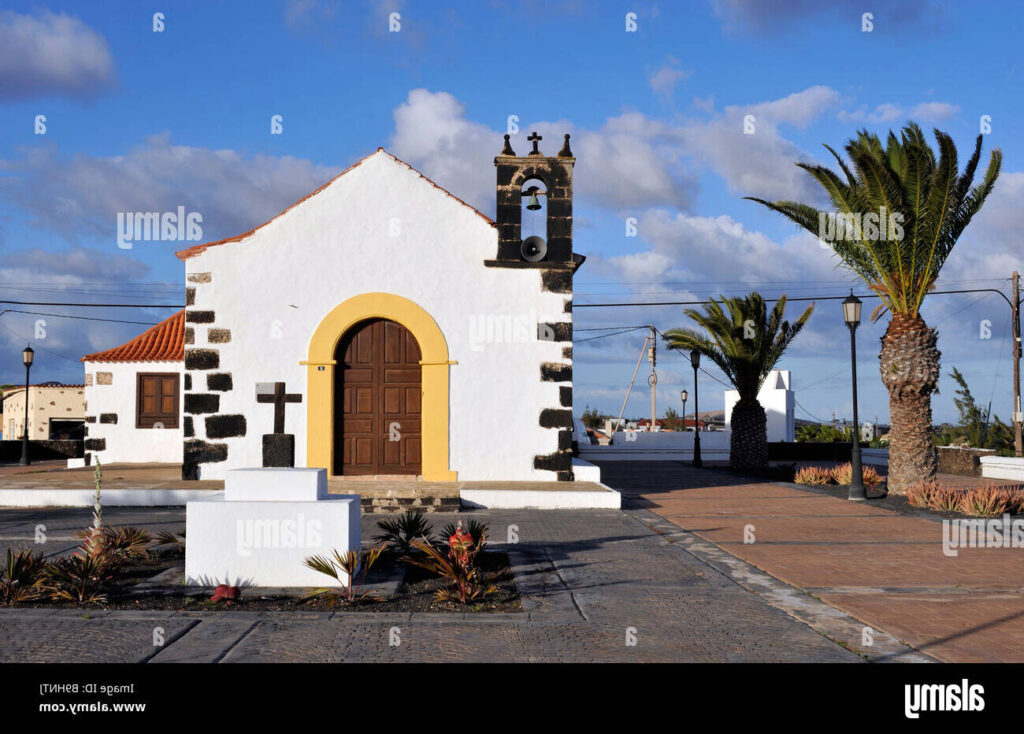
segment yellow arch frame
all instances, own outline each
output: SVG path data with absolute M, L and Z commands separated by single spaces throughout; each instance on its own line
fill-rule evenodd
M 422 444 L 422 478 L 429 481 L 457 481 L 457 472 L 449 470 L 449 367 L 457 362 L 450 361 L 447 344 L 443 334 L 433 318 L 413 301 L 389 293 L 366 293 L 348 299 L 331 310 L 318 325 L 310 341 L 307 360 L 300 363 L 307 366 L 307 467 L 327 468 L 328 476 L 333 476 L 334 428 L 333 424 L 335 349 L 342 336 L 358 322 L 372 318 L 383 318 L 398 322 L 407 328 L 417 340 L 421 350 L 422 382 L 421 426 Z

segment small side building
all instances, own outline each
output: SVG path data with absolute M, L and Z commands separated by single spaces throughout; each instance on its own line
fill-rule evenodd
M 183 459 L 184 428 L 182 418 L 184 333 L 184 311 L 181 311 L 121 346 L 82 357 L 85 371 L 86 433 L 84 446 L 87 462 L 92 463 L 92 456 L 98 456 L 102 463 L 181 463 Z

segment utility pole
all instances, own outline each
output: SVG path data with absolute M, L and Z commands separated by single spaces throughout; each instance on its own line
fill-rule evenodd
M 613 433 L 621 427 L 624 412 L 641 363 L 651 337 L 647 336 L 645 340 L 644 344 L 641 350 L 632 376 L 627 391 L 620 413 L 612 429 Z
M 1015 456 L 1019 457 L 1023 456 L 1022 447 L 1022 412 L 1020 389 L 1020 368 L 1022 348 L 1021 337 L 1020 310 L 1021 301 L 1020 292 L 1020 280 L 1018 271 L 1014 271 L 1012 275 L 1012 330 L 1014 363 L 1013 380 L 1014 397 L 1013 412 Z
M 651 432 L 655 431 L 656 421 L 656 392 L 657 378 L 655 370 L 656 362 L 656 338 L 655 329 L 653 325 L 650 326 L 650 337 L 649 358 L 651 365 L 651 372 L 649 380 L 651 391 Z

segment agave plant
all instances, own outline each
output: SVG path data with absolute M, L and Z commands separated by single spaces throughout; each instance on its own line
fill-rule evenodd
M 849 462 L 831 468 L 831 477 L 836 484 L 846 486 L 850 485 L 852 481 L 852 464 Z M 864 465 L 861 470 L 863 486 L 873 489 L 882 483 L 882 478 L 873 467 Z
M 825 146 L 838 163 L 842 175 L 820 165 L 797 163 L 823 187 L 837 212 L 826 212 L 795 201 L 771 202 L 747 196 L 795 222 L 831 248 L 846 267 L 860 277 L 883 301 L 871 318 L 878 319 L 887 310 L 891 318 L 882 340 L 879 365 L 881 378 L 890 396 L 890 428 L 889 489 L 901 493 L 936 475 L 937 463 L 931 441 L 931 396 L 938 384 L 940 354 L 936 347 L 937 331 L 926 324 L 919 311 L 958 239 L 991 192 L 1001 169 L 1001 150 L 992 149 L 986 172 L 977 185 L 973 184 L 981 154 L 982 136 L 977 137 L 975 148 L 963 172 L 959 172 L 957 149 L 948 133 L 933 131 L 939 148 L 938 159 L 918 125 L 910 121 L 898 136 L 890 131 L 884 148 L 877 136 L 863 130 L 845 146 L 853 169 L 830 146 Z M 828 226 L 839 214 L 843 225 Z
M 942 512 L 958 512 L 962 510 L 964 491 L 939 485 L 936 485 L 929 497 L 929 508 Z
M 829 484 L 832 479 L 832 474 L 828 469 L 818 466 L 807 466 L 798 470 L 794 476 L 794 483 L 813 486 L 821 486 Z
M 786 296 L 782 296 L 769 313 L 765 302 L 759 293 L 754 292 L 743 298 L 723 298 L 721 302 L 713 300 L 701 311 L 686 308 L 685 314 L 703 329 L 705 333 L 687 328 L 672 329 L 663 334 L 669 348 L 681 351 L 696 351 L 712 360 L 725 374 L 740 394 L 731 414 L 730 467 L 740 471 L 763 469 L 768 465 L 766 414 L 757 397 L 763 382 L 811 316 L 814 306 L 809 306 L 794 323 L 785 321 Z
M 930 480 L 919 480 L 919 482 L 907 489 L 905 495 L 909 504 L 915 507 L 927 508 L 932 506 L 932 498 L 938 487 L 937 482 L 934 479 Z
M 411 552 L 411 541 L 422 538 L 428 542 L 433 542 L 432 531 L 422 512 L 408 510 L 393 519 L 385 519 L 378 522 L 377 527 L 381 532 L 374 537 L 375 541 L 382 542 L 392 549 L 403 554 Z
M 968 515 L 980 517 L 989 517 L 1000 516 L 1007 511 L 1008 494 L 1000 487 L 989 485 L 971 488 L 961 496 L 960 511 Z
M 380 544 L 362 553 L 355 550 L 350 550 L 343 554 L 337 550 L 333 550 L 333 557 L 321 555 L 304 558 L 304 565 L 337 580 L 341 587 L 323 587 L 310 590 L 304 598 L 305 601 L 323 597 L 333 605 L 343 602 L 349 603 L 371 597 L 372 592 L 361 590 L 368 572 L 386 548 L 386 544 Z M 347 583 L 343 582 L 343 577 L 347 577 Z
M 42 592 L 41 585 L 46 564 L 41 557 L 34 554 L 29 550 L 24 550 L 14 554 L 10 548 L 7 548 L 5 564 L 0 567 L 0 606 L 12 606 L 20 602 L 30 601 L 39 597 Z

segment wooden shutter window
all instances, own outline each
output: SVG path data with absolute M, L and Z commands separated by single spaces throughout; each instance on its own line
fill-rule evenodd
M 136 428 L 152 428 L 159 423 L 165 428 L 179 428 L 179 375 L 175 373 L 137 373 Z

